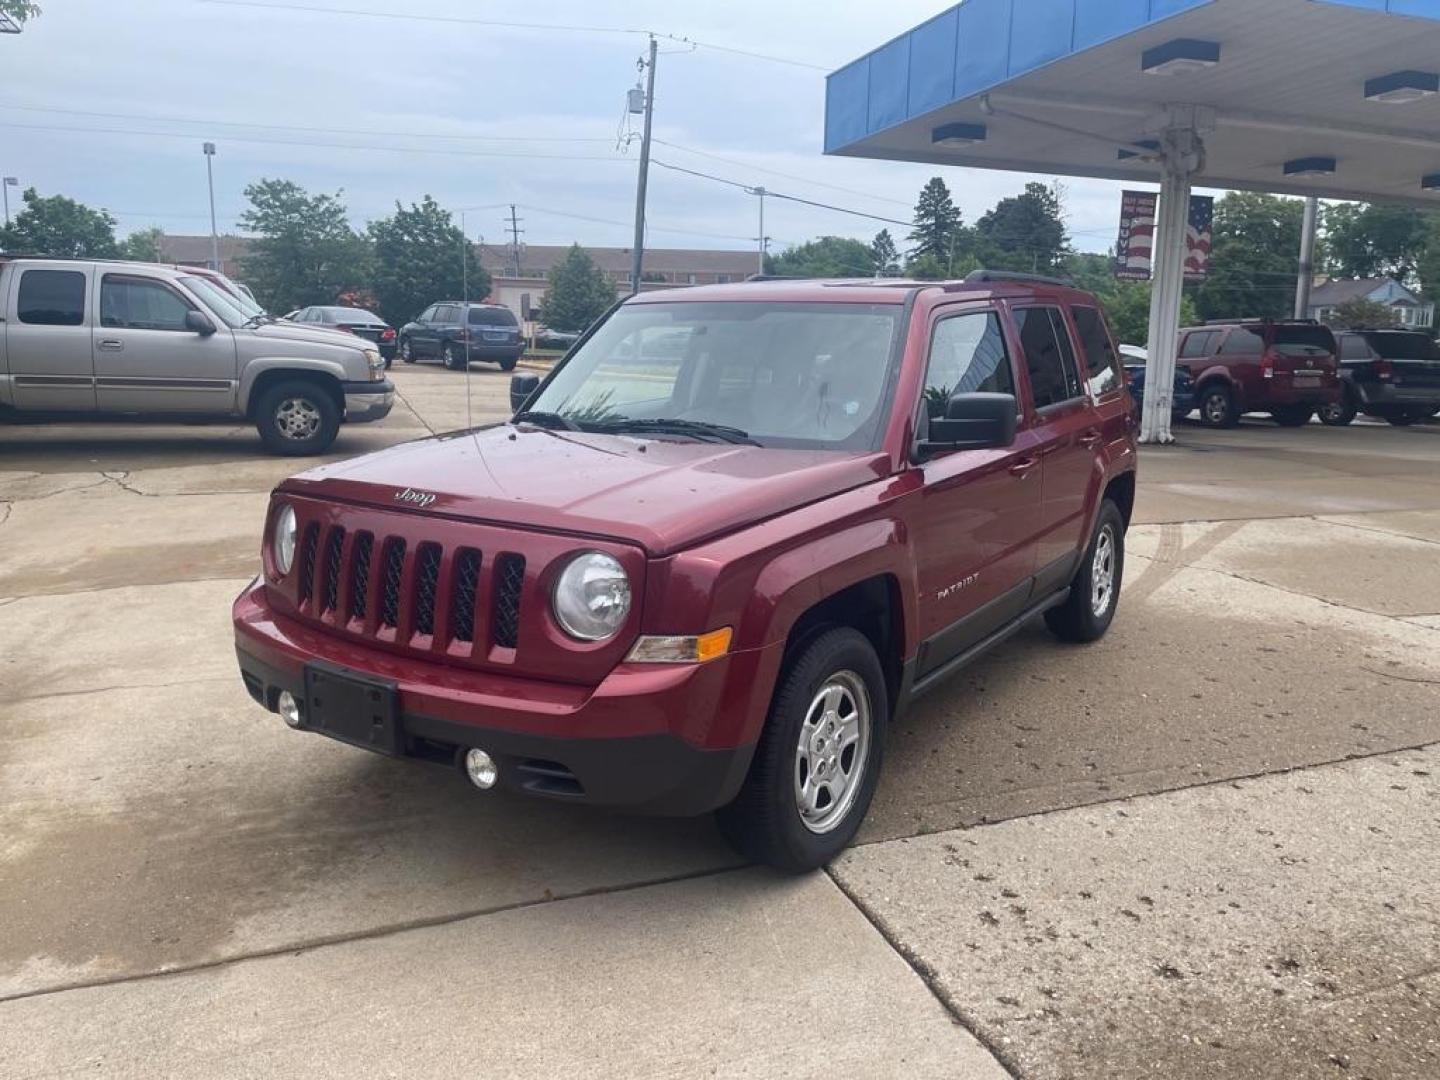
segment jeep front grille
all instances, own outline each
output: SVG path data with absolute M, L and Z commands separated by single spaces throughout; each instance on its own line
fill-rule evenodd
M 451 634 L 453 639 L 460 642 L 473 642 L 474 638 L 476 600 L 480 577 L 482 553 L 474 549 L 462 548 L 458 553 L 455 564 L 455 586 L 451 609 Z
M 374 535 L 366 531 L 357 535 L 352 563 L 349 610 L 352 618 L 363 620 L 366 615 Z
M 380 625 L 390 628 L 398 628 L 400 615 L 400 599 L 403 568 L 405 559 L 406 544 L 403 539 L 392 539 L 386 543 L 381 583 L 382 593 L 380 612 Z
M 332 612 L 337 610 L 342 557 L 345 534 L 345 529 L 338 527 L 332 527 L 329 533 L 325 556 L 325 585 L 322 611 Z
M 526 561 L 523 555 L 511 554 L 502 554 L 498 561 L 496 600 L 493 609 L 493 635 L 496 645 L 507 648 L 516 648 L 520 621 L 520 601 L 524 578 Z
M 438 575 L 441 561 L 441 548 L 435 543 L 422 543 L 418 549 L 418 560 L 415 591 L 415 624 L 417 632 L 428 636 L 434 633 Z

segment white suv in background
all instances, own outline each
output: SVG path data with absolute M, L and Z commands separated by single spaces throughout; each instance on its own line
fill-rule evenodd
M 210 420 L 252 420 L 268 450 L 285 455 L 317 454 L 332 445 L 340 423 L 382 420 L 393 407 L 394 391 L 374 344 L 277 320 L 246 298 L 220 287 L 204 272 L 139 262 L 0 256 L 0 413 L 71 420 L 93 415 Z

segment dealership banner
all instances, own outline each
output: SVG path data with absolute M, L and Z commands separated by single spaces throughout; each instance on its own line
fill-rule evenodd
M 1120 279 L 1148 280 L 1151 275 L 1158 195 L 1152 192 L 1123 191 L 1122 196 L 1120 231 L 1116 249 L 1115 276 Z
M 1207 276 L 1213 239 L 1214 198 L 1207 196 L 1192 196 L 1187 225 L 1187 249 L 1184 269 L 1185 279 L 1189 281 L 1201 281 Z
M 1150 280 L 1155 240 L 1158 194 L 1151 192 L 1124 191 L 1122 195 L 1120 230 L 1116 248 L 1115 275 L 1119 279 Z M 1195 196 L 1191 199 L 1187 221 L 1185 269 L 1186 280 L 1197 281 L 1204 279 L 1208 271 L 1213 241 L 1213 197 Z

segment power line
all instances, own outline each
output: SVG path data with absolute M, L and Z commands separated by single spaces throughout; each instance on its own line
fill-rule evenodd
M 913 227 L 913 221 L 900 220 L 853 209 L 820 202 L 774 191 L 767 188 L 764 192 L 766 196 L 828 210 L 906 227 Z M 749 193 L 758 193 L 758 189 L 751 185 L 665 162 L 656 159 L 653 163 L 660 167 L 741 189 Z
M 133 120 L 145 122 L 178 123 L 207 127 L 238 127 L 309 134 L 352 135 L 373 138 L 442 139 L 493 142 L 584 143 L 610 143 L 611 139 L 594 137 L 555 137 L 472 135 L 414 132 L 393 132 L 353 129 L 313 127 L 141 114 L 117 113 L 0 103 L 0 109 L 110 119 Z
M 779 64 L 826 72 L 832 70 L 826 66 L 696 39 L 686 36 L 633 27 L 540 23 L 382 11 L 348 8 L 337 8 L 295 3 L 265 3 L 258 0 L 198 0 L 198 2 L 220 6 L 339 15 L 436 23 L 486 26 L 495 28 L 559 32 L 651 36 L 673 42 Z
M 655 138 L 654 143 L 687 153 L 743 168 L 819 187 L 902 206 L 911 206 L 909 202 L 902 200 L 816 180 L 812 178 L 796 175 L 703 151 Z

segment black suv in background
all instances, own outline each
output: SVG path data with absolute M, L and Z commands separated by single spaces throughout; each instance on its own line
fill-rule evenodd
M 1321 410 L 1320 417 L 1323 423 L 1333 426 L 1349 425 L 1359 412 L 1399 426 L 1408 425 L 1440 413 L 1440 347 L 1425 333 L 1403 330 L 1363 330 L 1338 333 L 1343 393 L 1342 400 Z
M 511 371 L 524 351 L 524 343 L 517 318 L 511 310 L 501 305 L 448 301 L 435 304 L 399 330 L 399 355 L 404 363 L 413 363 L 422 358 L 439 358 L 447 368 L 463 370 L 471 360 L 494 361 L 505 371 Z

